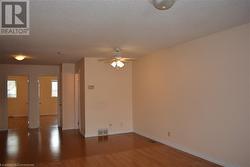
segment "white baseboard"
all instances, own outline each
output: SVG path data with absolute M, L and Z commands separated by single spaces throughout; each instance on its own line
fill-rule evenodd
M 70 128 L 62 128 L 62 130 L 77 130 L 77 129 L 73 127 L 68 127 Z
M 127 131 L 123 131 L 115 132 L 111 132 L 108 134 L 109 136 L 112 135 L 116 135 L 129 133 L 133 133 L 133 130 L 129 130 Z M 98 137 L 98 135 L 96 134 L 85 134 L 85 138 L 94 137 Z
M 137 131 L 133 132 L 135 133 L 145 137 L 156 141 L 163 144 L 174 148 L 190 154 L 203 159 L 214 163 L 225 167 L 238 167 L 240 166 L 236 166 L 231 164 L 227 164 L 224 162 L 220 160 L 216 159 L 212 157 L 207 154 L 198 152 L 183 146 L 169 141 L 167 140 L 161 139 L 157 137 L 148 135 L 145 133 Z
M 39 129 L 40 127 L 39 126 L 33 127 L 29 126 L 28 129 Z

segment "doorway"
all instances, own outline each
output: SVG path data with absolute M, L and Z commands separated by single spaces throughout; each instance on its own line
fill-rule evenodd
M 39 103 L 40 123 L 40 128 L 49 128 L 58 127 L 58 84 L 58 80 L 57 76 L 43 76 L 39 77 Z
M 8 129 L 27 129 L 28 127 L 28 81 L 28 77 L 27 76 L 23 76 L 19 75 L 21 76 L 8 76 L 7 85 L 7 96 L 8 116 Z

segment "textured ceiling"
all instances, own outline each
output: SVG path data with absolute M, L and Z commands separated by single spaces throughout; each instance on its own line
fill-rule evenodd
M 30 0 L 31 35 L 27 36 L 0 36 L 0 63 L 18 63 L 10 56 L 14 54 L 25 54 L 32 58 L 21 62 L 27 64 L 59 64 L 63 62 L 75 62 L 84 56 L 103 57 L 112 56 L 112 48 L 119 47 L 122 49 L 124 56 L 133 57 L 152 53 L 158 50 L 172 46 L 176 44 L 235 26 L 250 22 L 250 0 L 178 0 L 170 10 L 164 11 L 156 10 L 150 2 L 150 0 Z

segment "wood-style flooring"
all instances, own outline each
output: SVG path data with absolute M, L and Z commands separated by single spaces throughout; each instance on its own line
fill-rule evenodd
M 20 164 L 23 166 L 29 166 L 52 167 L 56 166 L 71 167 L 220 167 L 217 165 L 212 163 L 191 155 L 175 149 L 156 142 L 154 142 L 142 136 L 132 133 L 118 135 L 114 135 L 107 137 L 102 137 L 84 138 L 79 134 L 77 130 L 62 131 L 54 126 L 49 128 L 42 128 L 34 130 L 20 129 L 9 130 L 8 132 L 0 132 L 0 164 L 13 164 L 13 166 Z
M 23 129 L 21 130 L 26 129 L 28 128 L 28 117 L 26 116 L 22 117 L 9 117 L 8 120 L 8 128 L 12 130 Z M 55 115 L 42 115 L 44 116 L 40 116 L 40 128 L 47 128 L 54 127 L 58 127 L 57 120 L 57 116 Z

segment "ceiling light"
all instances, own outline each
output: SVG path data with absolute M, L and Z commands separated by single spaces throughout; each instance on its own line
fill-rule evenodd
M 21 61 L 25 59 L 27 57 L 23 55 L 16 55 L 18 56 L 14 56 L 15 59 L 19 61 Z
M 111 65 L 112 67 L 117 68 L 121 68 L 125 66 L 124 62 L 123 62 L 120 60 L 116 60 L 112 62 Z
M 111 63 L 111 67 L 112 65 L 115 69 L 117 65 L 117 62 L 115 61 Z
M 154 7 L 160 10 L 166 10 L 172 7 L 174 4 L 176 0 L 153 0 L 153 3 Z
M 120 68 L 124 67 L 124 63 L 122 61 L 118 60 L 116 63 L 119 68 Z
M 135 58 L 123 57 L 121 56 L 121 52 L 120 48 L 115 48 L 113 53 L 114 57 L 109 58 L 99 59 L 99 61 L 102 61 L 109 64 L 114 68 L 119 69 L 124 67 L 125 65 L 125 63 L 127 63 L 131 62 L 135 60 Z

